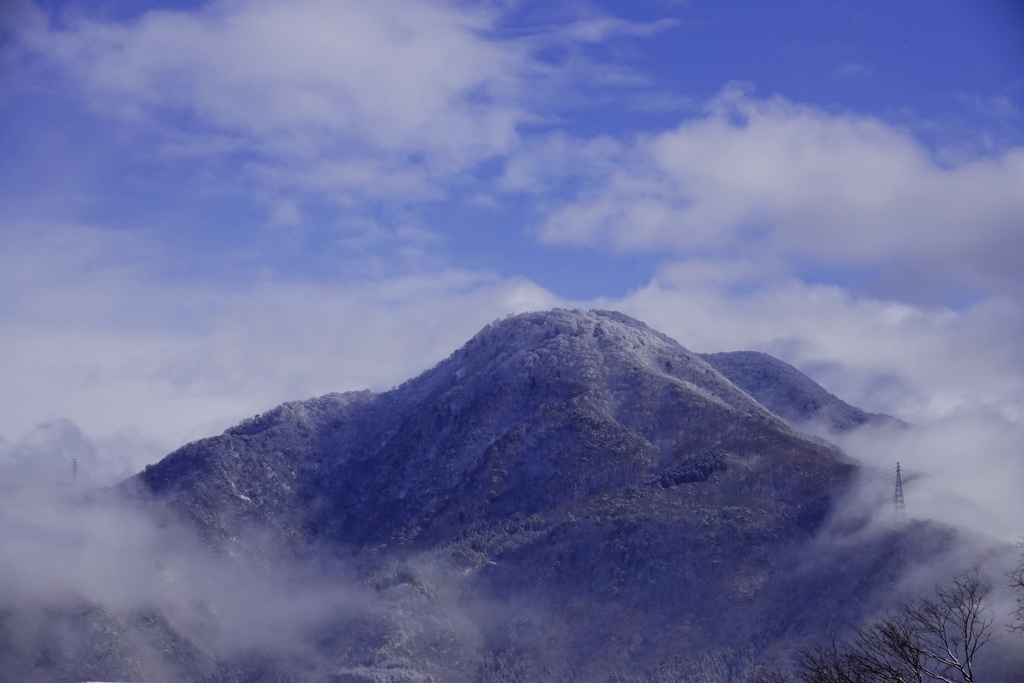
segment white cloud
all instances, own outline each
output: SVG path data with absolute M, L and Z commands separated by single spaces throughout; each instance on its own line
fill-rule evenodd
M 871 117 L 829 112 L 776 97 L 758 100 L 740 86 L 730 86 L 710 103 L 704 116 L 685 121 L 676 130 L 639 138 L 626 153 L 614 151 L 615 158 L 604 164 L 605 173 L 572 201 L 552 209 L 541 229 L 542 238 L 551 243 L 606 246 L 619 250 L 667 250 L 716 254 L 765 253 L 788 259 L 811 259 L 833 264 L 890 266 L 944 276 L 972 286 L 1019 287 L 1018 266 L 1024 255 L 1024 148 L 1007 149 L 998 155 L 945 166 L 908 132 Z M 526 188 L 530 184 L 520 177 L 516 184 Z
M 1 305 L 6 323 L 0 329 L 0 370 L 5 389 L 0 396 L 0 433 L 15 439 L 38 423 L 60 417 L 69 418 L 97 439 L 99 449 L 110 448 L 125 458 L 125 440 L 155 441 L 166 451 L 189 439 L 205 436 L 282 402 L 335 391 L 389 388 L 432 366 L 497 316 L 558 305 L 554 296 L 526 280 L 433 265 L 396 275 L 360 279 L 341 284 L 303 284 L 267 277 L 234 287 L 194 281 L 173 283 L 158 279 L 167 264 L 154 247 L 122 233 L 76 226 L 36 227 L 33 235 L 5 242 L 0 261 Z M 153 443 L 136 457 L 153 457 Z
M 161 127 L 169 147 L 186 154 L 235 151 L 253 155 L 261 172 L 277 174 L 280 185 L 322 185 L 319 189 L 367 191 L 384 182 L 380 193 L 430 192 L 430 174 L 454 173 L 509 148 L 516 138 L 516 125 L 531 117 L 520 105 L 523 74 L 533 68 L 525 44 L 486 37 L 497 14 L 453 3 L 400 0 L 373 2 L 310 0 L 222 0 L 195 11 L 155 10 L 123 23 L 78 17 L 61 29 L 36 26 L 22 37 L 27 46 L 70 75 L 97 110 L 148 128 Z M 394 175 L 407 177 L 389 187 L 386 182 Z

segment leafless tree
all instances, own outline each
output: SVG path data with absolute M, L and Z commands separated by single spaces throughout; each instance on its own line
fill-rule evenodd
M 1021 551 L 1021 557 L 1019 562 L 1015 569 L 1009 573 L 1009 586 L 1016 594 L 1016 606 L 1012 613 L 1014 620 L 1008 625 L 1011 630 L 1020 634 L 1024 634 L 1024 539 L 1017 543 Z
M 991 630 L 994 618 L 986 595 L 987 591 L 977 571 L 955 575 L 949 584 L 935 587 L 935 597 L 923 598 L 910 605 L 906 605 L 859 629 L 844 643 L 832 642 L 800 652 L 794 677 L 797 683 L 975 683 L 975 663 L 979 650 L 994 637 Z M 757 683 L 785 683 L 794 679 L 778 671 L 763 671 L 756 674 Z
M 926 680 L 917 622 L 910 613 L 915 607 L 906 606 L 858 630 L 851 642 L 852 662 L 862 680 L 871 681 L 883 681 L 887 683 L 922 683 Z
M 923 671 L 934 679 L 951 683 L 974 683 L 974 664 L 978 650 L 994 637 L 990 630 L 994 619 L 987 596 L 987 592 L 976 570 L 968 574 L 957 575 L 949 585 L 936 588 L 936 599 L 924 599 L 906 611 L 916 638 L 908 646 L 921 656 Z

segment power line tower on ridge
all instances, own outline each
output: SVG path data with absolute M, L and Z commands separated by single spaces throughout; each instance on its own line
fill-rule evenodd
M 894 498 L 894 514 L 898 520 L 905 520 L 906 516 L 905 504 L 901 473 L 900 463 L 897 461 L 896 472 L 896 480 Z

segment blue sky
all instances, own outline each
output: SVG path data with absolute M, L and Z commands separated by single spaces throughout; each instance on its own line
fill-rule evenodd
M 68 419 L 128 469 L 280 402 L 334 390 L 385 389 L 432 365 L 490 320 L 510 313 L 553 306 L 610 307 L 635 315 L 696 351 L 760 348 L 793 363 L 851 402 L 927 424 L 961 424 L 974 439 L 1024 429 L 1024 358 L 1018 341 L 1024 328 L 1024 4 L 1007 0 L 864 2 L 497 2 L 265 0 L 165 3 L 18 1 L 3 4 L 0 64 L 0 432 L 13 444 L 47 420 Z
M 436 20 L 438 37 L 465 15 L 477 14 L 465 49 L 508 61 L 474 74 L 467 69 L 434 113 L 441 118 L 476 95 L 481 108 L 463 114 L 486 126 L 507 115 L 505 139 L 430 139 L 437 131 L 421 130 L 419 139 L 378 139 L 359 152 L 368 165 L 384 159 L 419 184 L 413 192 L 323 187 L 318 179 L 260 180 L 247 170 L 259 163 L 261 174 L 309 172 L 294 165 L 339 159 L 362 144 L 359 119 L 338 127 L 320 143 L 335 148 L 315 160 L 291 158 L 290 149 L 261 150 L 258 139 L 268 124 L 223 107 L 243 107 L 244 88 L 257 88 L 267 78 L 267 98 L 283 100 L 328 84 L 344 91 L 360 73 L 335 74 L 299 60 L 289 73 L 235 72 L 228 53 L 210 67 L 209 83 L 193 82 L 175 97 L 153 97 L 162 77 L 188 83 L 205 65 L 182 58 L 135 71 L 133 85 L 97 82 L 123 44 L 111 35 L 85 58 L 86 42 L 115 27 L 128 32 L 119 39 L 143 41 L 177 19 L 199 18 L 161 46 L 134 45 L 122 59 L 153 60 L 186 46 L 207 24 L 206 40 L 216 41 L 217 25 L 257 14 L 256 5 L 100 3 L 47 3 L 21 10 L 21 24 L 35 25 L 29 49 L 13 50 L 3 112 L 3 183 L 7 222 L 41 220 L 82 222 L 131 231 L 145 230 L 172 252 L 183 277 L 204 273 L 208 257 L 228 258 L 242 280 L 264 266 L 291 277 L 338 278 L 339 263 L 371 254 L 389 260 L 397 244 L 383 237 L 372 245 L 350 239 L 371 224 L 386 232 L 403 227 L 431 233 L 437 240 L 431 249 L 449 261 L 510 276 L 523 275 L 564 297 L 618 296 L 647 283 L 666 255 L 651 245 L 609 253 L 598 244 L 563 250 L 536 238 L 550 206 L 573 201 L 574 193 L 594 179 L 567 167 L 538 192 L 503 191 L 499 180 L 518 157 L 555 136 L 565 136 L 576 147 L 606 139 L 626 146 L 703 116 L 704 108 L 730 84 L 743 83 L 753 102 L 777 95 L 833 116 L 874 117 L 921 144 L 925 153 L 953 155 L 956 160 L 998 155 L 1021 142 L 1020 107 L 1024 97 L 1024 12 L 1018 2 L 980 2 L 903 3 L 747 2 L 461 5 Z M 842 265 L 833 258 L 800 263 L 799 274 L 808 279 L 873 286 L 885 295 L 961 303 L 979 283 L 904 292 L 869 259 Z M 322 121 L 297 117 L 274 126 L 276 135 L 312 135 Z M 197 90 L 234 75 L 239 91 L 217 103 Z M 267 39 L 257 28 L 235 27 L 237 41 Z M 286 250 L 271 223 L 292 223 Z M 294 18 L 297 42 L 315 9 Z M 418 125 L 411 111 L 392 122 L 397 127 Z M 310 78 L 293 90 L 276 78 Z M 387 72 L 399 89 L 403 63 Z M 380 136 L 410 134 L 412 130 L 379 130 Z M 219 151 L 180 148 L 212 143 Z M 434 49 L 426 30 L 420 50 Z M 395 46 L 380 43 L 378 60 Z M 355 115 L 374 116 L 377 103 Z M 495 203 L 489 210 L 479 204 L 482 195 Z M 500 81 L 506 93 L 485 92 Z M 324 59 L 343 56 L 324 47 Z M 446 160 L 446 147 L 463 158 Z M 413 95 L 400 106 L 417 106 Z

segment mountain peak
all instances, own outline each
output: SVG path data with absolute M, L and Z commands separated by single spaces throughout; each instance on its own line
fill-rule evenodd
M 583 392 L 602 394 L 606 404 L 613 384 L 621 388 L 632 378 L 660 379 L 673 382 L 705 399 L 744 413 L 759 414 L 766 420 L 778 419 L 723 377 L 701 358 L 667 336 L 628 316 L 614 311 L 553 309 L 549 311 L 519 314 L 491 323 L 434 369 L 407 383 L 409 389 L 443 381 L 462 383 L 469 377 L 486 370 L 497 381 L 524 381 L 534 387 L 539 380 L 575 380 Z
M 638 344 L 642 347 L 655 338 L 663 343 L 686 351 L 680 344 L 665 335 L 652 329 L 644 323 L 620 312 L 595 309 L 588 310 L 555 308 L 550 310 L 511 315 L 493 322 L 486 326 L 462 348 L 471 347 L 476 343 L 497 342 L 515 342 L 528 345 L 556 336 L 577 337 L 591 337 L 607 336 L 607 341 L 626 346 Z

